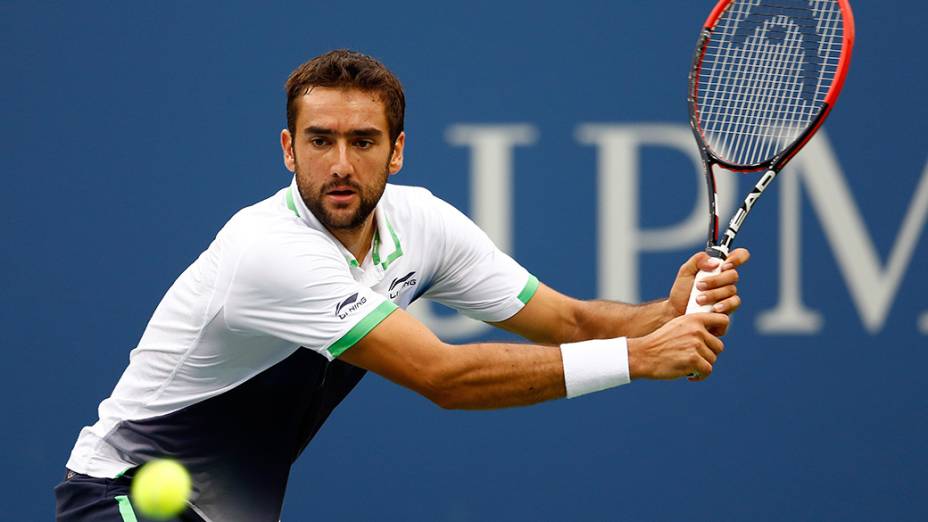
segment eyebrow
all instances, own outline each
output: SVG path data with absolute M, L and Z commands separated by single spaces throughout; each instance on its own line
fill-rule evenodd
M 365 128 L 353 129 L 346 133 L 347 136 L 352 137 L 368 137 L 370 138 L 379 137 L 384 134 L 380 129 L 373 127 L 367 127 Z M 307 134 L 329 136 L 334 136 L 338 134 L 333 130 L 325 127 L 309 126 L 303 131 Z

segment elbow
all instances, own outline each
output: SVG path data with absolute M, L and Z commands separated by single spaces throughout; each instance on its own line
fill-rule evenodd
M 428 379 L 429 382 L 424 389 L 419 392 L 438 407 L 445 410 L 449 410 L 464 409 L 459 398 L 459 394 L 455 393 L 452 386 L 445 380 L 440 377 L 433 379 Z
M 447 410 L 451 410 L 466 409 L 466 405 L 462 399 L 462 395 L 455 385 L 454 373 L 443 367 L 439 366 L 421 373 L 421 377 L 417 391 L 423 396 L 440 408 Z
M 572 300 L 571 306 L 566 307 L 561 318 L 562 329 L 559 337 L 554 344 L 561 344 L 567 342 L 575 342 L 591 338 L 588 333 L 589 328 L 583 321 L 592 314 L 586 308 L 593 306 L 591 303 L 578 300 Z
M 440 408 L 446 410 L 454 410 L 465 409 L 458 401 L 455 401 L 452 394 L 444 393 L 438 393 L 428 397 L 431 402 Z

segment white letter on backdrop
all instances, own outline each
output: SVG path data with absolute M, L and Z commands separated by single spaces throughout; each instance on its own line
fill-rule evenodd
M 708 224 L 708 206 L 702 172 L 702 161 L 689 127 L 678 124 L 646 124 L 610 125 L 588 124 L 578 127 L 576 135 L 579 142 L 597 147 L 598 195 L 598 280 L 600 297 L 634 303 L 639 302 L 639 253 L 646 252 L 676 250 L 705 243 Z M 692 160 L 698 181 L 693 210 L 685 220 L 675 225 L 654 229 L 644 230 L 639 227 L 639 149 L 644 146 L 661 146 L 679 150 Z M 724 174 L 716 177 L 720 216 L 730 215 L 736 197 L 737 177 Z
M 808 190 L 808 194 L 862 321 L 868 332 L 875 333 L 881 329 L 909 263 L 928 214 L 928 164 L 924 169 L 888 257 L 885 269 L 881 264 L 880 258 L 843 176 L 826 134 L 821 130 L 793 160 L 788 172 L 783 173 L 784 190 L 780 225 L 781 247 L 780 300 L 774 309 L 759 315 L 758 328 L 763 333 L 804 333 L 818 331 L 821 319 L 802 305 L 799 265 L 801 228 L 799 224 L 799 180 Z M 928 314 L 922 313 L 918 327 L 922 333 L 928 333 Z

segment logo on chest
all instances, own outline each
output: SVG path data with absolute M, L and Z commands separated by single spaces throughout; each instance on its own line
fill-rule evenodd
M 417 280 L 413 277 L 415 274 L 415 270 L 402 277 L 393 279 L 389 287 L 388 293 L 390 299 L 396 298 L 405 288 L 414 286 L 417 284 Z

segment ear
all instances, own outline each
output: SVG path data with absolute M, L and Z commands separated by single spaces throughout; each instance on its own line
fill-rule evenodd
M 403 163 L 403 155 L 405 140 L 405 132 L 401 132 L 398 136 L 394 144 L 393 151 L 388 166 L 388 170 L 391 175 L 398 173 L 402 169 Z
M 291 172 L 295 172 L 295 158 L 293 146 L 293 138 L 288 129 L 283 129 L 281 132 L 280 139 L 284 163 L 287 169 Z

